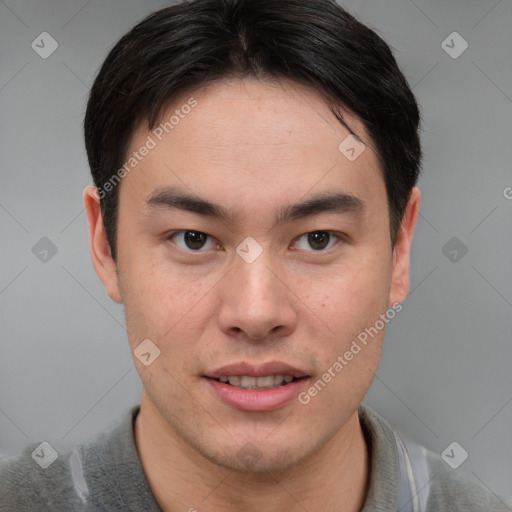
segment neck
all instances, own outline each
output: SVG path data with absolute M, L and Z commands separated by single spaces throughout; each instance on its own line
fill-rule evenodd
M 143 395 L 140 412 L 137 418 L 135 429 L 135 441 L 145 474 L 154 497 L 163 512 L 172 512 L 177 510 L 221 512 L 227 512 L 243 510 L 249 512 L 302 512 L 306 510 L 357 512 L 361 510 L 364 502 L 369 474 L 369 458 L 357 411 L 329 441 L 310 457 L 294 467 L 282 472 L 242 473 L 220 467 L 202 456 L 176 434 L 161 416 L 151 402 Z

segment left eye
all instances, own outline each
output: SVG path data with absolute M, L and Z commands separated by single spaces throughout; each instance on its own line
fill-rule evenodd
M 318 251 L 322 251 L 326 249 L 330 249 L 335 244 L 335 240 L 332 238 L 339 239 L 339 237 L 327 231 L 317 231 L 302 235 L 294 245 L 299 249 L 308 251 L 311 250 Z
M 174 233 L 168 238 L 172 240 L 181 248 L 187 251 L 198 252 L 205 252 L 200 249 L 210 249 L 218 246 L 209 235 L 198 231 L 182 230 Z M 207 246 L 209 242 L 210 246 Z

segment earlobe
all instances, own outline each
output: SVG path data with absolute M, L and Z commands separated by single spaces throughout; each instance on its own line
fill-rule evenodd
M 391 284 L 388 306 L 404 301 L 409 291 L 410 281 L 410 261 L 411 245 L 419 213 L 419 209 L 421 201 L 421 191 L 415 186 L 411 192 L 398 234 L 396 243 L 393 252 L 393 260 Z
M 89 238 L 92 261 L 97 274 L 104 285 L 108 296 L 116 302 L 122 303 L 116 264 L 112 257 L 111 250 L 104 226 L 103 218 L 100 207 L 100 202 L 96 186 L 88 186 L 84 191 L 83 197 L 87 215 L 88 222 Z

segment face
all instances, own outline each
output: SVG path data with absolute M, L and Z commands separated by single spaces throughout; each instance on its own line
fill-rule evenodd
M 252 471 L 285 470 L 334 441 L 355 413 L 371 383 L 380 358 L 387 307 L 404 299 L 407 290 L 409 245 L 415 221 L 416 196 L 405 217 L 405 227 L 393 252 L 391 247 L 385 183 L 378 159 L 361 121 L 344 111 L 344 119 L 366 145 L 359 157 L 348 159 L 338 148 L 349 135 L 317 92 L 290 82 L 272 83 L 246 79 L 218 82 L 190 94 L 169 108 L 163 122 L 180 110 L 168 134 L 140 127 L 134 134 L 129 155 L 148 144 L 148 136 L 156 143 L 124 178 L 120 186 L 116 266 L 99 247 L 106 239 L 90 196 L 88 209 L 95 266 L 111 297 L 124 304 L 130 347 L 135 353 L 143 340 L 151 340 L 147 366 L 133 357 L 144 387 L 143 405 L 153 410 L 182 445 L 222 467 L 245 470 L 250 458 Z M 270 389 L 240 389 L 238 385 Z

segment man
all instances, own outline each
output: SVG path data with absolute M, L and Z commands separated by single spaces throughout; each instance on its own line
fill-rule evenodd
M 437 456 L 403 440 L 376 413 L 361 404 L 378 367 L 386 324 L 408 294 L 410 249 L 421 200 L 416 186 L 421 158 L 418 106 L 386 43 L 330 0 L 198 0 L 157 11 L 124 36 L 108 55 L 91 90 L 85 121 L 85 141 L 94 184 L 84 192 L 93 264 L 111 299 L 124 305 L 129 342 L 143 386 L 140 408 L 134 406 L 121 426 L 60 457 L 43 471 L 31 457 L 36 444 L 1 467 L 1 510 L 216 511 L 496 511 L 509 509 L 498 497 L 465 481 Z

